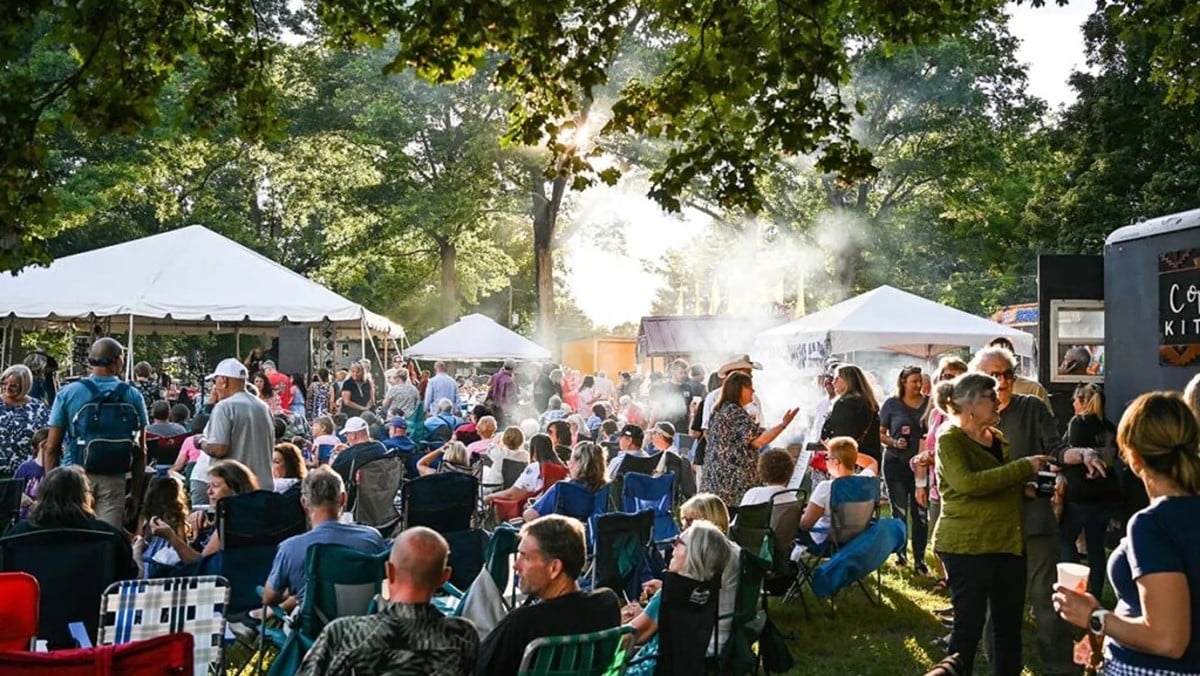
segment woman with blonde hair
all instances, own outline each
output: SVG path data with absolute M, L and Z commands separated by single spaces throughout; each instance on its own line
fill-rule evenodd
M 1155 392 L 1139 396 L 1126 410 L 1117 429 L 1117 443 L 1124 461 L 1144 484 L 1151 503 L 1128 521 L 1127 534 L 1108 560 L 1109 577 L 1118 600 L 1114 611 L 1105 610 L 1094 595 L 1056 584 L 1053 603 L 1064 620 L 1104 639 L 1105 674 L 1195 674 L 1200 663 L 1200 519 L 1195 518 L 1200 512 L 1200 423 L 1182 398 L 1176 393 Z
M 470 454 L 464 444 L 458 441 L 450 441 L 421 457 L 418 461 L 417 468 L 421 477 L 444 472 L 456 472 L 468 474 L 475 474 L 479 469 L 479 465 L 472 465 Z M 441 461 L 435 469 L 432 463 L 440 457 Z
M 567 464 L 569 475 L 568 482 L 581 485 L 593 493 L 601 489 L 607 482 L 606 462 L 603 448 L 590 442 L 579 442 L 572 451 Z M 534 505 L 524 511 L 523 517 L 526 522 L 531 521 L 544 514 L 553 513 L 557 498 L 558 486 L 556 483 L 540 497 Z
M 1060 475 L 1065 483 L 1065 491 L 1060 522 L 1060 562 L 1075 562 L 1080 558 L 1076 542 L 1082 533 L 1087 551 L 1087 563 L 1090 567 L 1087 590 L 1099 598 L 1103 588 L 1105 565 L 1105 536 L 1116 505 L 1123 498 L 1115 467 L 1104 473 L 1097 472 L 1082 464 L 1064 464 Z M 1107 465 L 1113 462 L 1116 428 L 1104 415 L 1105 400 L 1101 386 L 1093 383 L 1082 383 L 1075 389 L 1073 400 L 1074 416 L 1069 422 L 1064 437 L 1070 448 L 1092 448 Z

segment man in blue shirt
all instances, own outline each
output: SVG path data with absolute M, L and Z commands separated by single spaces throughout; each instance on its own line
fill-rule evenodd
M 435 364 L 435 374 L 427 383 L 424 401 L 425 415 L 429 417 L 435 415 L 439 412 L 436 406 L 443 398 L 449 401 L 456 406 L 459 399 L 459 390 L 454 378 L 446 373 L 446 367 L 444 362 L 438 360 Z
M 94 400 L 93 392 L 81 381 L 76 381 L 60 390 L 54 401 L 50 414 L 48 443 L 53 453 L 61 450 L 61 466 L 76 464 L 73 454 L 77 440 L 70 438 L 71 423 L 82 408 Z M 124 349 L 116 339 L 105 337 L 93 342 L 88 358 L 91 374 L 87 379 L 103 394 L 112 393 L 121 383 L 119 376 L 125 365 Z M 93 492 L 95 517 L 117 528 L 122 528 L 125 506 L 125 471 L 113 474 L 87 474 Z M 140 511 L 146 452 L 144 430 L 148 423 L 144 399 L 136 387 L 126 387 L 122 402 L 130 404 L 141 418 L 130 464 L 133 515 Z
M 264 604 L 274 605 L 282 603 L 284 609 L 289 610 L 302 601 L 306 584 L 305 561 L 308 548 L 315 544 L 337 544 L 370 554 L 383 551 L 384 543 L 378 531 L 369 526 L 341 523 L 340 518 L 347 501 L 345 486 L 340 476 L 326 465 L 310 471 L 302 483 L 301 498 L 313 527 L 305 533 L 284 540 L 278 547 L 271 571 L 264 587 L 263 598 Z
M 396 416 L 390 421 L 389 432 L 389 436 L 382 441 L 383 445 L 390 450 L 401 453 L 412 453 L 416 451 L 415 442 L 407 435 L 408 429 L 408 423 L 407 419 L 401 416 Z

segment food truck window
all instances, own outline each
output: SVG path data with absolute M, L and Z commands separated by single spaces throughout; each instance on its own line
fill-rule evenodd
M 1102 382 L 1104 373 L 1104 307 L 1102 301 L 1088 300 L 1051 300 L 1050 315 L 1050 351 L 1056 358 L 1050 378 L 1050 382 Z

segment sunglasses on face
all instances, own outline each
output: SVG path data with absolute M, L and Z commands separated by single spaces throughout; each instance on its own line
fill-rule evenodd
M 1006 370 L 995 372 L 986 372 L 987 375 L 997 380 L 1003 379 L 1011 381 L 1015 378 L 1015 373 L 1013 369 L 1006 369 Z

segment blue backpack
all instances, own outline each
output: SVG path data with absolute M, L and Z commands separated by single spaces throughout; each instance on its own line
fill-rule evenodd
M 97 385 L 89 379 L 85 378 L 78 381 L 91 392 L 93 398 L 78 411 L 71 422 L 72 462 L 83 467 L 87 472 L 100 475 L 124 475 L 130 468 L 136 446 L 135 435 L 142 427 L 140 412 L 135 405 L 124 400 L 130 386 L 123 382 L 107 394 L 101 392 Z

